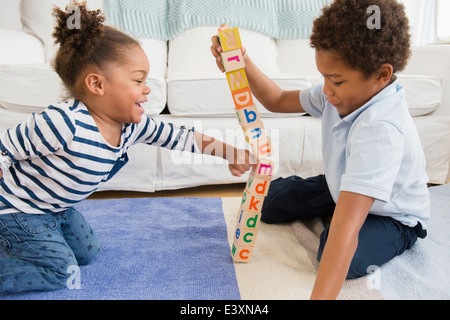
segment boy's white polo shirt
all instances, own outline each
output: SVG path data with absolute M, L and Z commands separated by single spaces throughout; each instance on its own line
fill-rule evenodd
M 395 81 L 354 112 L 341 119 L 337 111 L 327 100 L 323 90 L 323 84 L 300 91 L 300 101 L 304 110 L 312 116 L 322 119 L 322 147 L 325 175 L 333 199 L 336 203 L 341 190 L 361 194 L 375 198 L 370 214 L 390 216 L 406 225 L 414 227 L 419 221 L 425 230 L 430 214 L 430 200 L 427 186 L 428 178 L 425 170 L 426 162 L 417 130 L 409 113 L 402 85 Z

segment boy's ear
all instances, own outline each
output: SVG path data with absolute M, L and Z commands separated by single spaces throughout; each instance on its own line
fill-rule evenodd
M 102 76 L 99 75 L 94 73 L 89 73 L 85 78 L 85 84 L 88 91 L 96 95 L 103 96 L 105 92 L 104 84 L 104 80 Z
M 393 66 L 390 64 L 386 63 L 382 65 L 379 71 L 377 80 L 378 80 L 384 83 L 385 82 L 389 82 L 393 75 Z

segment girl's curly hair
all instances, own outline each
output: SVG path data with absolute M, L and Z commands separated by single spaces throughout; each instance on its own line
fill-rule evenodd
M 409 22 L 406 16 L 404 6 L 395 0 L 336 0 L 331 5 L 324 8 L 321 16 L 314 21 L 313 31 L 310 40 L 311 47 L 318 49 L 329 50 L 338 55 L 346 65 L 361 72 L 367 77 L 377 72 L 384 63 L 392 64 L 395 73 L 403 70 L 406 66 L 411 55 L 410 43 Z M 379 6 L 380 13 L 379 17 L 381 21 L 380 28 L 369 28 L 368 22 L 374 13 L 367 9 L 373 5 Z
M 126 62 L 125 54 L 133 45 L 140 45 L 136 40 L 125 34 L 111 27 L 103 25 L 105 18 L 100 10 L 89 11 L 86 6 L 86 1 L 79 3 L 73 0 L 67 7 L 65 11 L 58 8 L 54 8 L 53 15 L 56 19 L 56 24 L 52 35 L 55 40 L 55 44 L 59 44 L 60 47 L 53 62 L 53 67 L 62 80 L 70 96 L 74 97 L 78 97 L 82 94 L 81 89 L 77 87 L 77 80 L 82 73 L 86 66 L 90 65 L 96 67 L 105 73 L 112 66 L 116 66 Z M 71 26 L 71 19 L 74 19 L 74 9 L 78 9 L 79 27 Z

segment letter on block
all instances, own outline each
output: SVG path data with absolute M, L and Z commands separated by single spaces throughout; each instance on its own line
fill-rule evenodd
M 242 210 L 238 211 L 240 212 L 237 223 L 237 227 L 241 226 L 240 227 L 248 229 L 258 229 L 259 225 L 261 219 L 260 218 L 261 214 L 258 212 L 253 212 Z
M 241 210 L 255 212 L 261 212 L 262 208 L 265 198 L 264 196 L 255 195 L 251 194 L 246 190 L 244 190 L 244 193 L 239 211 L 240 212 Z
M 264 179 L 268 179 L 272 177 L 275 172 L 275 162 L 271 160 L 267 159 L 262 159 L 258 161 L 257 165 L 253 167 L 251 172 L 250 175 L 253 176 L 257 176 L 260 178 Z
M 253 106 L 245 107 L 247 108 L 236 109 L 236 113 L 240 124 L 243 128 L 252 126 L 256 124 L 261 122 L 259 114 L 256 105 L 251 105 Z
M 238 226 L 235 233 L 234 239 L 234 243 L 238 246 L 248 246 L 253 247 L 255 246 L 256 238 L 258 233 L 258 229 L 249 229 L 241 228 Z
M 253 251 L 254 247 L 248 246 L 244 246 L 234 243 L 233 242 L 231 253 L 234 262 L 242 262 L 246 263 L 250 262 L 253 254 Z
M 242 54 L 241 49 L 231 50 L 233 51 L 223 52 L 222 55 L 223 63 L 226 73 L 232 72 L 240 69 L 244 69 L 245 65 Z
M 232 29 L 228 29 L 220 31 L 219 31 L 218 35 L 224 52 L 229 51 L 243 47 L 242 46 L 242 44 L 238 28 L 230 28 Z
M 245 70 L 244 69 L 241 69 L 234 71 L 226 74 L 230 89 L 232 92 L 238 90 L 249 87 L 249 85 Z
M 272 155 L 271 144 L 271 140 L 270 138 L 266 136 L 267 137 L 259 139 L 252 141 L 250 141 L 250 145 L 253 153 L 256 157 L 258 160 L 265 159 L 271 156 Z
M 258 176 L 254 175 L 250 175 L 246 188 L 251 194 L 261 195 L 266 197 L 271 183 L 271 177 L 268 178 L 270 179 L 263 179 Z
M 249 88 L 244 88 L 244 89 L 233 91 L 232 94 L 236 110 L 249 107 L 253 105 L 254 105 L 253 97 Z

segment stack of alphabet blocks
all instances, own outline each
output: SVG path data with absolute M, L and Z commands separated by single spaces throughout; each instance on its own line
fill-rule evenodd
M 222 58 L 225 71 L 233 99 L 238 120 L 244 131 L 245 139 L 249 144 L 253 153 L 258 160 L 257 164 L 252 170 L 250 174 L 249 180 L 244 191 L 237 222 L 231 253 L 234 262 L 250 262 L 253 252 L 258 231 L 263 203 L 268 192 L 274 170 L 274 162 L 269 159 L 271 155 L 271 141 L 266 132 L 253 99 L 246 74 L 242 51 L 242 44 L 238 28 L 219 30 L 219 38 L 223 49 Z

